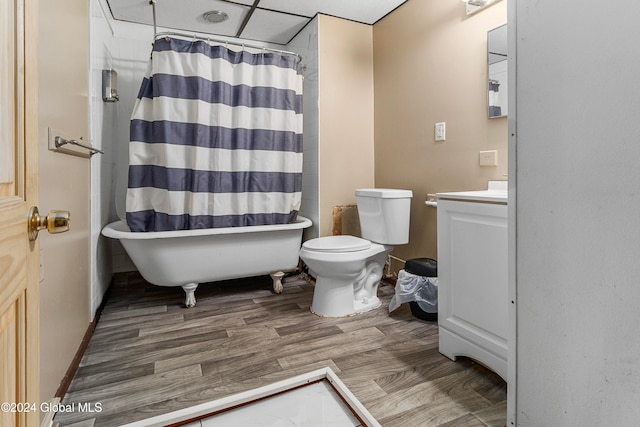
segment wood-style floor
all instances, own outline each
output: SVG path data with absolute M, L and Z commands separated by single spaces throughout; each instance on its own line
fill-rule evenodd
M 59 413 L 54 420 L 62 426 L 114 426 L 173 411 L 265 385 L 329 366 L 383 426 L 506 426 L 506 385 L 498 376 L 463 357 L 454 362 L 439 354 L 437 324 L 413 318 L 406 304 L 390 315 L 387 308 L 394 291 L 392 285 L 381 283 L 378 293 L 383 302 L 382 308 L 349 318 L 321 318 L 309 312 L 314 287 L 295 276 L 286 279 L 283 294 L 273 294 L 269 276 L 200 285 L 196 292 L 197 306 L 190 309 L 183 308 L 184 293 L 181 288 L 163 288 L 150 285 L 134 273 L 116 275 L 107 303 L 80 366 L 62 403 L 75 405 L 73 412 Z M 101 404 L 101 412 L 81 412 L 80 405 Z

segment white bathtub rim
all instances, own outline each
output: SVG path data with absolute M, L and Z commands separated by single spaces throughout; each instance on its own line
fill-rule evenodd
M 313 223 L 307 218 L 298 214 L 295 223 L 268 225 L 234 227 L 214 228 L 153 232 L 132 232 L 124 221 L 120 220 L 107 224 L 102 230 L 102 234 L 107 237 L 117 239 L 122 239 L 141 240 L 201 236 L 231 234 L 253 233 L 264 232 L 302 229 L 310 227 Z

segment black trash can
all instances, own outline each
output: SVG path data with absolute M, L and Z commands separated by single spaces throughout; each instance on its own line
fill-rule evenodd
M 437 277 L 437 261 L 429 258 L 414 258 L 406 261 L 404 268 L 405 272 L 419 276 L 428 277 Z M 411 312 L 415 318 L 427 321 L 437 321 L 437 313 L 431 313 L 423 310 L 416 301 L 410 301 L 409 304 Z

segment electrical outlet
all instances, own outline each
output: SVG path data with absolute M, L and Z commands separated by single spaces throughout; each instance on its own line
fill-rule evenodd
M 496 166 L 498 165 L 497 160 L 497 150 L 489 150 L 487 151 L 480 151 L 479 154 L 479 162 L 480 166 Z
M 440 122 L 435 124 L 435 141 L 445 141 L 446 137 L 446 122 Z

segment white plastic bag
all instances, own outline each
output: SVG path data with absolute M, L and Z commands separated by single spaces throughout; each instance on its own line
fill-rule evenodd
M 400 270 L 398 276 L 395 288 L 395 295 L 393 296 L 389 305 L 389 313 L 398 308 L 402 304 L 408 302 L 415 301 L 422 310 L 427 313 L 437 313 L 438 309 L 438 293 L 437 289 L 438 285 L 438 281 L 437 277 L 428 277 L 420 276 L 409 273 L 404 270 Z

